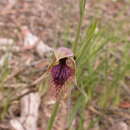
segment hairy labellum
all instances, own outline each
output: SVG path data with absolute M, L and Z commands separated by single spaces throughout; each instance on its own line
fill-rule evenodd
M 51 72 L 52 78 L 54 85 L 56 88 L 57 89 L 62 88 L 60 87 L 64 86 L 65 82 L 73 75 L 73 69 L 69 67 L 66 63 L 67 58 L 63 58 L 59 60 L 59 64 L 56 65 L 52 67 Z

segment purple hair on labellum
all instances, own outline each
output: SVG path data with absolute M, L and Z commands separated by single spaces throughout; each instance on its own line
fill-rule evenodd
M 59 60 L 59 64 L 56 65 L 52 67 L 51 71 L 52 79 L 53 82 L 55 87 L 56 87 L 56 90 L 60 90 L 62 87 L 63 86 L 64 86 L 66 81 L 73 75 L 73 69 L 69 67 L 66 63 L 67 58 L 63 58 Z

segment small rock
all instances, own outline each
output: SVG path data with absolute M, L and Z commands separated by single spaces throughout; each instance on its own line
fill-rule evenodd
M 123 122 L 120 122 L 115 124 L 110 128 L 108 129 L 110 130 L 128 130 L 128 125 L 127 124 Z
M 35 48 L 35 50 L 38 54 L 41 58 L 42 57 L 50 54 L 53 50 L 52 48 L 51 48 L 38 38 L 36 35 L 32 34 L 28 28 L 28 27 L 25 26 L 21 28 L 22 34 L 24 39 L 24 43 L 23 47 L 24 49 L 22 50 L 30 50 Z

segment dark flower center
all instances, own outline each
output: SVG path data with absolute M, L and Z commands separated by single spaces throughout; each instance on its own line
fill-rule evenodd
M 59 64 L 54 66 L 53 68 L 52 66 L 51 75 L 52 73 L 52 77 L 54 84 L 54 85 L 58 87 L 59 86 L 60 87 L 64 85 L 66 81 L 70 78 L 71 75 L 72 77 L 73 71 L 66 63 L 67 58 L 64 58 L 59 60 Z

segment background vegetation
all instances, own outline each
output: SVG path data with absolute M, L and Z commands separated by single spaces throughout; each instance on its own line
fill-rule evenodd
M 103 130 L 110 129 L 114 123 L 122 121 L 129 126 L 130 124 L 130 116 L 129 112 L 130 104 L 130 37 L 130 29 L 129 31 L 130 23 L 130 2 L 123 0 L 112 1 L 100 0 L 99 2 L 95 1 L 80 0 L 75 2 L 69 2 L 65 3 L 64 1 L 60 2 L 55 1 L 55 6 L 61 7 L 60 10 L 62 15 L 57 11 L 52 14 L 53 10 L 50 14 L 51 20 L 46 20 L 46 24 L 39 23 L 40 20 L 34 20 L 33 27 L 33 30 L 29 24 L 30 30 L 43 39 L 46 43 L 55 48 L 60 46 L 64 46 L 72 49 L 76 58 L 76 74 L 77 84 L 74 88 L 69 99 L 71 99 L 71 106 L 67 116 L 67 121 L 66 125 L 68 130 Z M 3 51 L 0 52 L 1 58 L 3 54 L 5 57 L 4 64 L 0 66 L 0 98 L 1 102 L 0 107 L 0 114 L 1 124 L 8 122 L 11 117 L 9 110 L 11 106 L 16 106 L 13 110 L 15 117 L 19 112 L 19 103 L 16 105 L 14 101 L 17 97 L 19 92 L 25 88 L 15 86 L 14 88 L 7 87 L 5 86 L 10 86 L 17 82 L 17 85 L 21 84 L 26 87 L 25 83 L 31 83 L 35 77 L 39 77 L 41 74 L 41 72 L 37 72 L 37 68 L 29 68 L 31 74 L 28 75 L 27 73 L 23 71 L 16 75 L 13 80 L 7 80 L 12 73 L 14 69 L 10 64 L 10 57 L 13 57 L 13 61 L 18 60 L 18 66 L 22 67 L 21 63 L 25 59 L 21 60 L 19 58 L 20 54 L 13 55 L 9 48 L 5 54 Z M 23 15 L 24 22 L 19 22 L 23 18 L 16 19 L 17 26 L 10 26 L 10 23 L 16 23 L 11 21 L 8 25 L 1 26 L 0 28 L 5 30 L 0 32 L 0 37 L 8 37 L 13 39 L 16 43 L 19 39 L 19 35 L 16 35 L 19 30 L 19 27 L 23 25 L 28 25 L 28 18 Z M 59 111 L 59 102 L 54 105 L 52 112 L 51 117 L 48 122 L 48 130 L 52 130 L 56 119 L 57 114 Z M 29 14 L 31 20 L 33 14 L 34 5 L 28 4 L 32 8 L 28 8 L 31 14 Z M 2 22 L 7 20 L 9 13 L 5 15 L 1 14 Z M 43 27 L 47 33 L 41 33 L 39 26 Z M 41 90 L 43 84 L 39 87 L 42 97 L 45 90 Z M 58 22 L 59 26 L 57 25 L 55 29 L 57 18 L 61 18 L 60 22 Z M 28 10 L 25 10 L 24 14 L 27 14 Z M 54 21 L 54 25 L 51 25 L 51 21 Z M 12 33 L 8 33 L 12 30 L 16 30 Z M 37 55 L 34 59 L 34 61 L 37 60 Z M 13 10 L 18 10 L 15 6 Z M 48 4 L 50 8 L 53 5 Z M 50 29 L 54 30 L 49 32 L 49 28 Z M 19 1 L 16 5 L 20 5 Z M 62 8 L 61 2 L 64 6 Z M 45 38 L 42 38 L 43 34 Z M 76 16 L 74 16 L 76 11 Z M 53 17 L 56 16 L 56 19 Z M 64 20 L 62 20 L 64 16 Z

